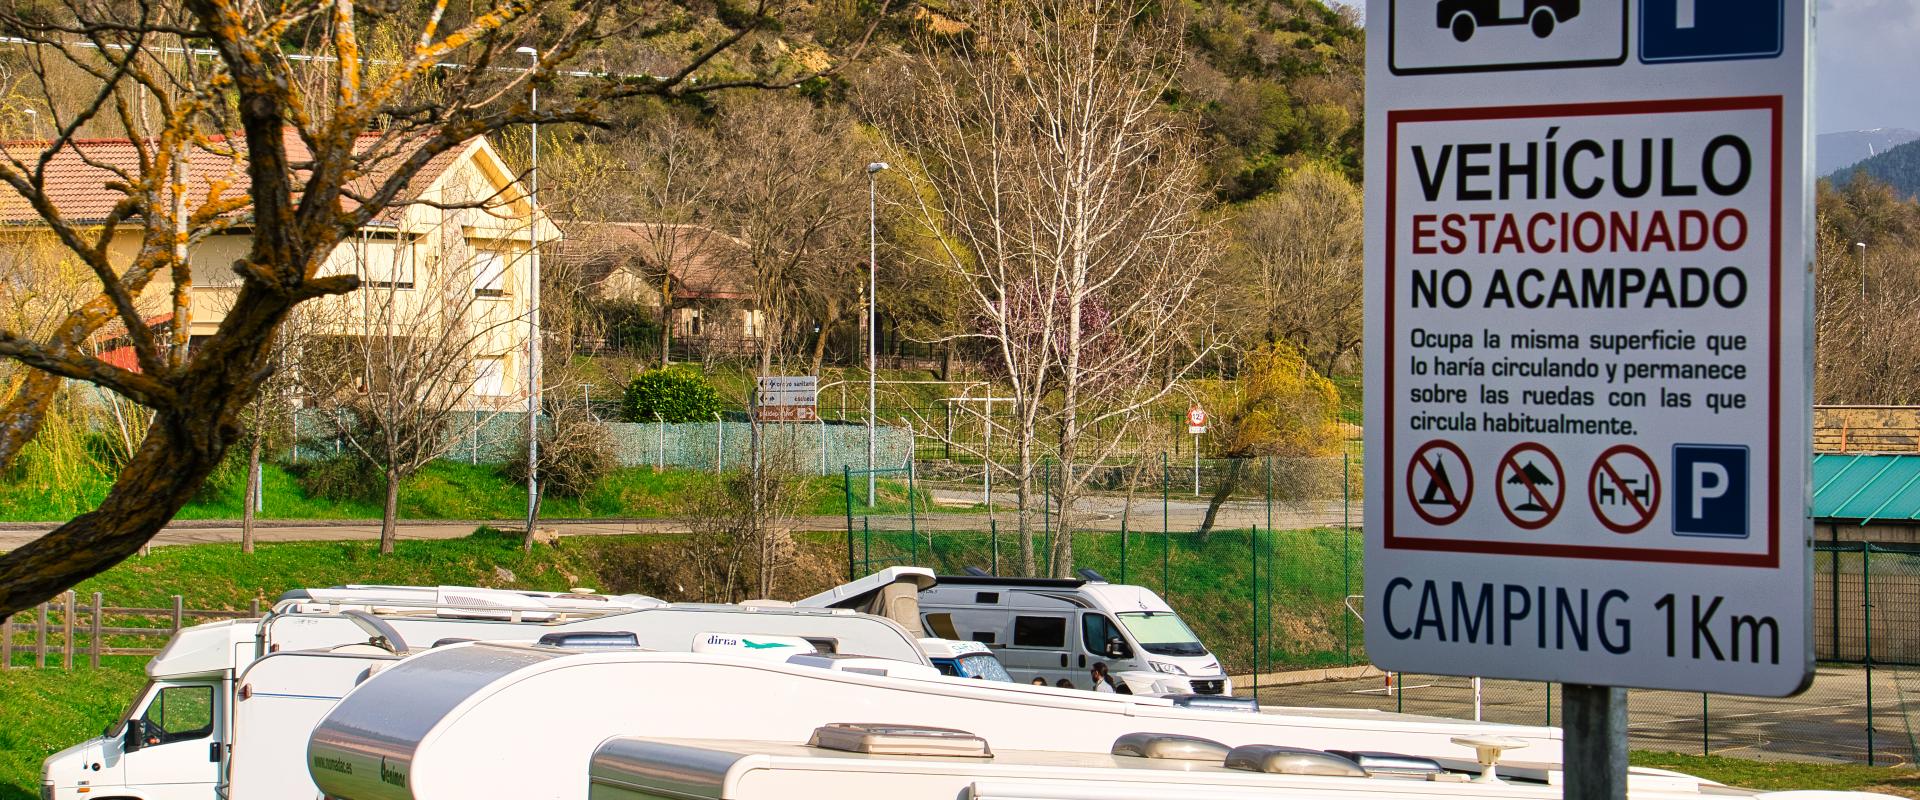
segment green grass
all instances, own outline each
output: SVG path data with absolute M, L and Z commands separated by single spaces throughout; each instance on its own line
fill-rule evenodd
M 1857 764 L 1823 764 L 1788 762 L 1762 762 L 1715 756 L 1701 756 L 1634 750 L 1630 757 L 1631 764 L 1674 770 L 1734 786 L 1765 791 L 1794 790 L 1870 791 L 1920 798 L 1920 773 L 1908 768 L 1873 767 Z
M 142 670 L 146 659 L 126 657 L 104 658 L 101 670 L 80 668 L 74 671 L 17 669 L 0 672 L 0 800 L 31 800 L 38 797 L 41 761 L 54 752 L 99 734 L 104 727 L 115 720 L 146 679 Z
M 402 483 L 398 515 L 404 519 L 513 519 L 525 517 L 525 485 L 509 479 L 497 466 L 437 460 Z M 715 477 L 709 473 L 685 470 L 657 472 L 647 467 L 632 467 L 619 469 L 580 499 L 547 495 L 542 504 L 542 516 L 557 518 L 664 518 L 678 514 L 678 498 L 690 489 L 709 484 Z M 0 521 L 60 521 L 95 507 L 110 487 L 106 475 L 95 472 L 64 482 L 0 482 Z M 380 504 L 362 500 L 309 497 L 296 478 L 281 465 L 267 463 L 263 468 L 263 519 L 378 519 L 381 515 Z M 241 517 L 243 495 L 242 476 L 236 474 L 210 485 L 175 517 L 187 520 L 232 520 Z M 802 490 L 806 501 L 801 513 L 809 515 L 845 514 L 841 477 L 810 476 Z M 907 507 L 904 481 L 882 480 L 881 505 L 871 513 L 904 513 Z M 855 515 L 870 513 L 858 500 L 864 493 L 864 481 L 857 481 Z M 934 508 L 925 496 L 918 496 L 915 503 L 923 513 Z

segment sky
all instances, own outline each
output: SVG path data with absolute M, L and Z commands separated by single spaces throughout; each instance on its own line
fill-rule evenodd
M 1815 131 L 1821 133 L 1889 127 L 1898 127 L 1920 131 L 1920 0 L 1814 0 L 1817 4 L 1815 91 Z M 1359 6 L 1365 4 L 1359 0 L 1327 0 L 1333 3 Z

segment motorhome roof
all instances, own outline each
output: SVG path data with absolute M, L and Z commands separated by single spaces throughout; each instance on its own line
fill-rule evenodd
M 1075 589 L 1086 585 L 1087 581 L 1076 579 L 1062 579 L 960 575 L 944 575 L 938 577 L 939 584 L 956 586 L 969 585 L 1065 589 Z
M 941 579 L 936 577 L 932 570 L 920 567 L 891 567 L 798 601 L 795 605 L 805 607 L 830 607 L 851 608 L 866 602 L 872 595 L 897 583 L 910 582 L 919 590 L 933 587 Z
M 1429 781 L 1423 777 L 1383 773 L 1361 777 L 1276 774 L 1235 769 L 1216 764 L 1095 753 L 993 748 L 991 760 L 935 756 L 885 755 L 840 751 L 796 743 L 718 739 L 653 739 L 641 737 L 613 737 L 597 747 L 589 766 L 591 783 L 643 792 L 661 787 L 660 776 L 670 775 L 675 797 L 728 798 L 746 773 L 759 770 L 837 774 L 844 782 L 865 776 L 861 784 L 844 786 L 856 796 L 875 796 L 858 790 L 925 788 L 938 785 L 936 776 L 947 776 L 961 787 L 995 781 L 1046 782 L 1056 793 L 1064 780 L 1083 786 L 1096 782 L 1102 793 L 1093 795 L 1042 793 L 1047 797 L 1118 796 L 1245 797 L 1247 791 L 1298 790 L 1302 796 L 1343 796 L 1350 791 L 1380 800 L 1423 798 L 1429 800 L 1510 798 L 1514 800 L 1559 800 L 1561 788 L 1551 784 L 1558 776 L 1539 773 L 1536 779 L 1494 785 L 1465 782 L 1466 775 L 1456 772 L 1452 781 Z M 1705 785 L 1730 795 L 1737 793 L 1691 776 L 1635 769 L 1628 778 L 1632 798 L 1700 796 Z M 1458 760 L 1452 765 L 1467 773 L 1479 771 L 1469 760 Z M 1035 796 L 1028 792 L 1007 792 L 992 796 Z M 912 781 L 889 781 L 889 777 L 917 775 Z M 915 796 L 951 796 L 937 791 Z

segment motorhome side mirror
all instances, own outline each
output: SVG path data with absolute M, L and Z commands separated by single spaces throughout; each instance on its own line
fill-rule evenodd
M 144 721 L 136 718 L 127 721 L 123 734 L 122 749 L 124 753 L 131 753 L 139 750 L 145 745 L 145 730 Z
M 1115 637 L 1109 639 L 1106 644 L 1105 655 L 1110 658 L 1117 659 L 1123 659 L 1131 656 L 1130 650 L 1122 638 Z

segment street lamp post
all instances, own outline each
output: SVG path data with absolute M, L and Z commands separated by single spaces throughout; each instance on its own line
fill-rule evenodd
M 1865 301 L 1867 296 L 1867 275 L 1866 252 L 1867 246 L 1865 242 L 1856 242 L 1855 246 L 1859 255 L 1860 281 L 1861 300 Z
M 870 193 L 870 247 L 867 332 L 868 349 L 867 476 L 868 480 L 867 505 L 871 510 L 875 505 L 876 491 L 875 466 L 876 458 L 875 429 L 877 384 L 876 379 L 877 277 L 877 173 L 890 168 L 886 162 L 873 162 L 867 165 Z
M 540 391 L 539 366 L 540 357 L 539 334 L 540 274 L 537 203 L 539 187 L 538 158 L 538 121 L 531 123 L 530 141 L 529 202 L 530 217 L 528 298 L 529 304 L 527 335 L 527 413 L 528 421 L 527 527 L 529 538 L 537 523 L 538 503 L 538 485 L 537 470 L 538 460 L 537 415 Z M 537 70 L 539 62 L 539 52 L 531 47 L 519 47 L 516 52 L 530 56 Z M 537 87 L 530 78 L 530 111 L 537 113 L 538 107 Z

